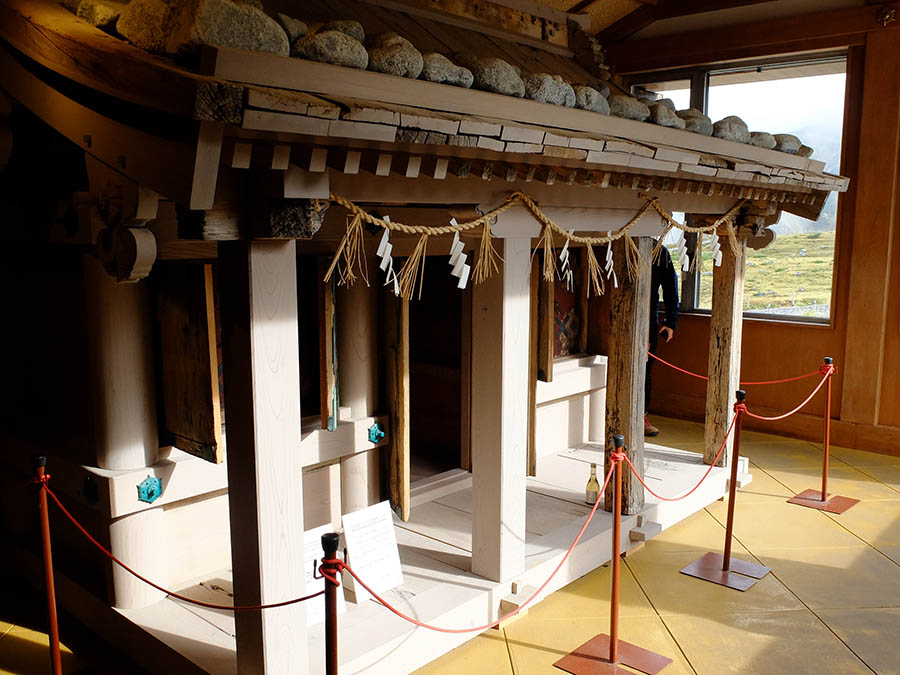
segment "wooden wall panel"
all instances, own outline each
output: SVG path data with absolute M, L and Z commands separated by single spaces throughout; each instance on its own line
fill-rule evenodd
M 163 428 L 168 437 L 162 441 L 213 462 L 221 462 L 224 458 L 222 439 L 222 417 L 220 404 L 212 266 L 174 263 L 157 265 L 153 272 L 157 290 L 157 317 L 159 333 L 159 374 L 162 390 Z
M 866 47 L 865 82 L 862 99 L 859 163 L 852 260 L 849 280 L 851 303 L 848 310 L 846 365 L 842 418 L 857 423 L 877 425 L 885 366 L 885 342 L 888 313 L 897 314 L 897 308 L 888 306 L 892 242 L 897 230 L 897 200 L 900 176 L 900 43 L 892 33 L 880 32 L 868 35 Z

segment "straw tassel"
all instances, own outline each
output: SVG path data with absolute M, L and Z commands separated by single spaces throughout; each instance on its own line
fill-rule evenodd
M 589 288 L 585 291 L 589 293 L 591 286 L 596 296 L 602 295 L 605 290 L 601 267 L 595 255 L 593 246 L 588 244 L 585 248 L 589 279 L 590 283 Z
M 651 254 L 651 260 L 653 264 L 658 263 L 664 243 L 665 239 L 674 227 L 673 223 L 669 223 L 661 237 L 659 238 L 654 247 Z
M 335 270 L 338 269 L 338 285 L 352 287 L 358 278 L 354 271 L 355 267 L 367 285 L 369 286 L 367 266 L 364 253 L 364 248 L 362 218 L 357 213 L 349 222 L 344 236 L 341 241 L 324 278 L 325 283 L 330 281 Z
M 549 225 L 545 225 L 541 242 L 543 247 L 543 277 L 545 281 L 552 282 L 555 278 L 555 265 L 553 249 L 553 234 Z
M 401 270 L 399 277 L 399 281 L 400 295 L 407 299 L 412 299 L 417 281 L 419 286 L 418 293 L 418 298 L 421 299 L 421 294 L 424 277 L 424 268 L 425 264 L 428 234 L 422 234 L 413 251 L 407 259 Z
M 690 265 L 690 272 L 692 273 L 702 271 L 703 236 L 703 233 L 698 233 L 695 245 L 694 255 Z
M 641 256 L 639 249 L 632 236 L 625 236 L 626 246 L 626 263 L 629 279 L 633 281 L 638 277 L 643 269 L 646 262 Z
M 502 258 L 494 247 L 491 236 L 490 225 L 490 221 L 486 221 L 483 226 L 479 249 L 479 255 L 473 270 L 473 279 L 476 284 L 485 281 L 495 273 L 499 271 L 498 261 L 502 261 Z

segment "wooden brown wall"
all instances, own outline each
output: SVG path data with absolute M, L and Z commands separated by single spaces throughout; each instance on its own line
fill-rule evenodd
M 833 406 L 833 442 L 900 455 L 900 224 L 900 42 L 892 33 L 869 33 L 864 46 L 852 47 L 849 52 L 842 173 L 852 179 L 850 191 L 841 196 L 837 236 L 832 321 L 829 326 L 745 318 L 743 329 L 742 380 L 774 379 L 813 370 L 824 356 L 833 356 L 837 367 Z M 703 419 L 705 389 L 700 381 L 655 366 L 652 411 L 680 417 Z M 660 347 L 660 356 L 697 372 L 706 372 L 709 316 L 682 315 L 675 342 Z M 805 398 L 812 380 L 774 386 L 748 387 L 749 407 L 765 414 L 789 410 Z M 755 423 L 756 428 L 818 441 L 821 436 L 823 402 L 820 395 L 803 413 L 779 423 Z

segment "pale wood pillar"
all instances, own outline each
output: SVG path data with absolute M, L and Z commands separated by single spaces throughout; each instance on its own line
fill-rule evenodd
M 377 314 L 378 294 L 377 281 L 370 286 L 360 280 L 350 288 L 338 287 L 336 298 L 339 396 L 341 407 L 349 407 L 351 419 L 373 415 L 377 408 L 378 335 Z M 379 500 L 379 450 L 375 449 L 342 458 L 340 464 L 342 513 L 348 513 L 371 505 Z M 367 252 L 370 270 L 376 270 L 376 259 Z
M 510 579 L 524 570 L 525 558 L 527 424 L 529 393 L 530 272 L 530 239 L 510 238 L 497 245 L 504 260 L 501 272 L 473 288 L 472 422 L 473 513 L 472 552 L 472 572 L 496 581 Z
M 711 464 L 724 438 L 734 413 L 735 393 L 740 386 L 742 330 L 742 312 L 746 250 L 746 239 L 738 238 L 740 256 L 736 257 L 724 235 L 722 241 L 722 265 L 713 269 L 712 309 L 710 321 L 708 375 L 709 379 L 707 383 L 704 463 Z M 733 435 L 731 436 L 717 466 L 726 466 L 730 460 Z
M 236 604 L 272 603 L 304 595 L 303 544 L 302 475 L 300 463 L 300 399 L 296 256 L 294 241 L 267 241 L 263 242 L 224 242 L 220 246 L 223 348 L 232 561 Z M 235 613 L 238 669 L 239 673 L 308 673 L 306 616 L 302 603 L 264 611 Z
M 94 400 L 94 424 L 96 436 L 96 465 L 101 469 L 126 470 L 142 468 L 158 461 L 159 447 L 155 404 L 156 398 L 154 381 L 150 309 L 146 282 L 131 284 L 120 284 L 106 273 L 100 262 L 91 256 L 84 256 L 84 275 L 91 339 L 92 388 Z
M 619 287 L 607 288 L 610 298 L 610 331 L 608 355 L 605 427 L 607 461 L 612 444 L 612 436 L 619 433 L 625 437 L 625 447 L 634 466 L 643 476 L 645 394 L 644 390 L 649 339 L 650 295 L 650 258 L 653 242 L 649 237 L 639 237 L 635 239 L 641 259 L 648 261 L 633 279 L 629 277 L 626 262 L 626 242 L 624 238 L 613 243 L 614 267 Z M 644 489 L 629 469 L 623 475 L 623 514 L 640 513 L 644 504 Z M 605 509 L 611 511 L 613 507 L 613 481 L 609 482 L 605 497 Z

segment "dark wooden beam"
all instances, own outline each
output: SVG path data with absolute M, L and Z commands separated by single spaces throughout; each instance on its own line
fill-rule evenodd
M 605 29 L 596 35 L 602 45 L 607 46 L 619 43 L 627 39 L 649 25 L 658 20 L 728 9 L 747 5 L 758 4 L 769 0 L 659 0 L 659 2 L 645 3 Z
M 713 29 L 647 39 L 622 42 L 607 48 L 607 61 L 621 74 L 701 65 L 766 55 L 827 49 L 863 44 L 867 33 L 892 30 L 900 26 L 898 21 L 883 26 L 877 20 L 884 9 L 900 9 L 900 3 L 886 3 L 876 6 L 867 6 L 806 14 L 782 18 L 776 23 L 769 20 Z

